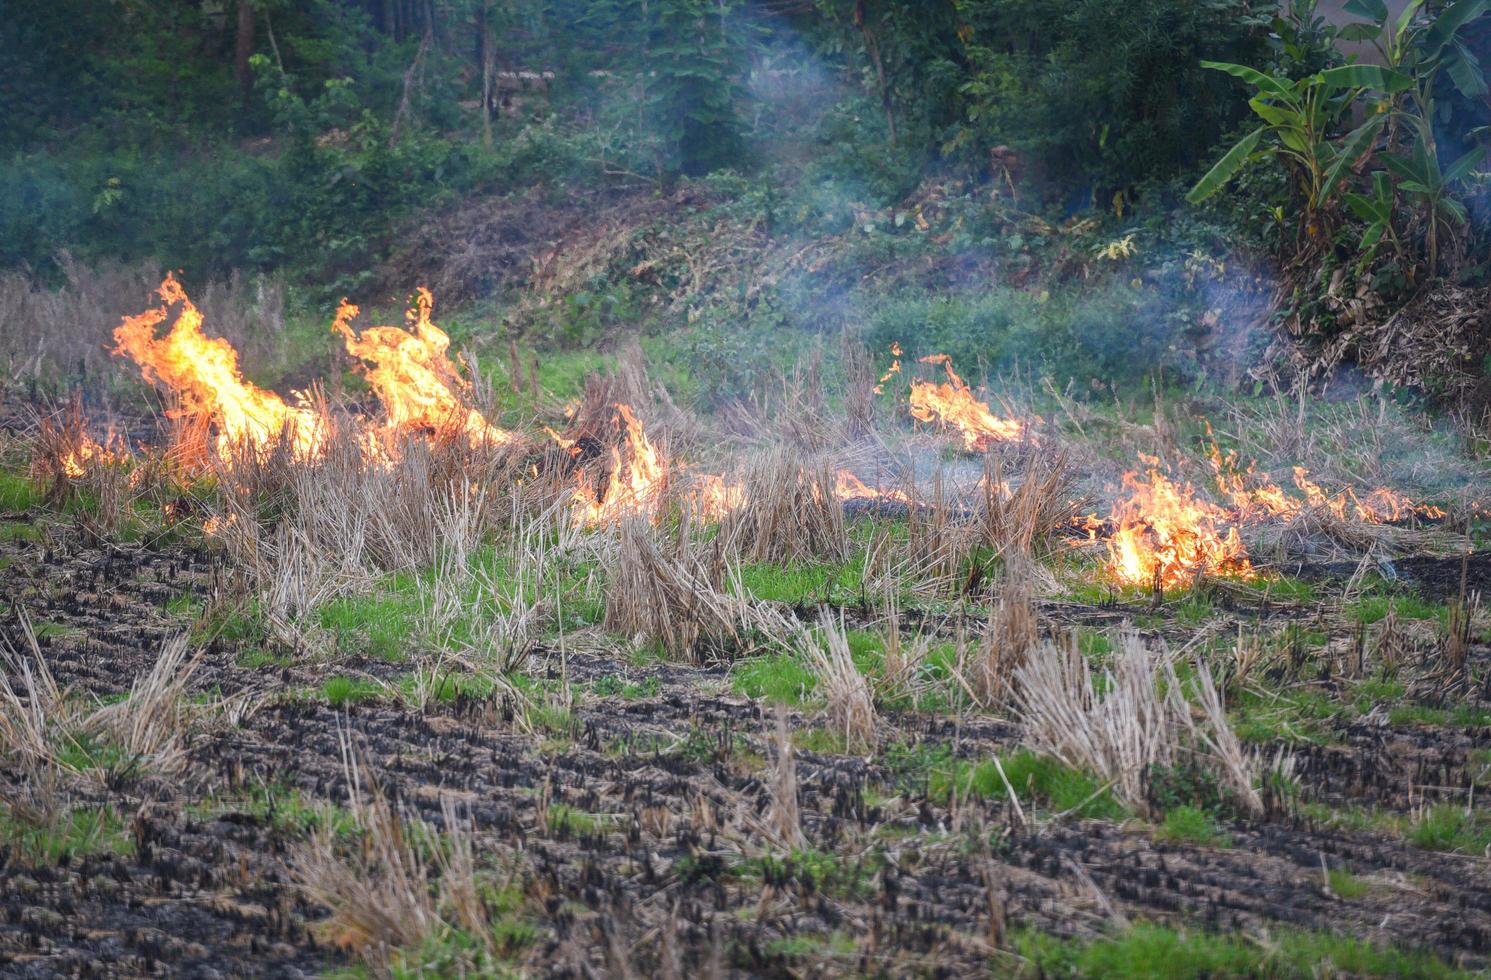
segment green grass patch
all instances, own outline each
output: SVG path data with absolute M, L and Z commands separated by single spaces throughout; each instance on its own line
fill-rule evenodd
M 782 565 L 770 563 L 756 563 L 743 565 L 740 570 L 740 584 L 746 592 L 760 600 L 802 605 L 820 601 L 853 601 L 858 595 L 863 564 L 863 555 L 844 563 L 813 565 Z
M 70 859 L 87 854 L 110 852 L 121 855 L 131 853 L 134 847 L 133 838 L 121 816 L 110 805 L 73 809 L 61 814 L 55 822 L 45 825 L 31 824 L 5 806 L 0 805 L 0 836 L 27 858 L 40 865 L 54 865 L 64 857 Z
M 564 804 L 557 804 L 550 807 L 547 822 L 550 832 L 557 836 L 592 836 L 612 830 L 616 821 L 608 815 L 589 813 Z
M 1376 624 L 1386 618 L 1390 610 L 1394 610 L 1398 618 L 1409 620 L 1438 620 L 1443 618 L 1445 610 L 1443 605 L 1429 602 L 1411 594 L 1393 595 L 1368 595 L 1348 605 L 1343 610 L 1346 617 L 1354 622 L 1366 625 Z
M 951 758 L 931 764 L 927 786 L 928 797 L 945 802 L 956 792 L 959 797 L 1004 798 L 1008 796 L 1005 780 L 1025 805 L 1034 805 L 1056 812 L 1071 812 L 1074 816 L 1103 819 L 1122 819 L 1128 812 L 1100 781 L 1051 757 L 1023 748 L 1000 758 L 998 766 L 992 758 L 977 764 Z
M 1371 884 L 1358 876 L 1344 869 L 1330 869 L 1326 876 L 1332 893 L 1340 898 L 1348 900 L 1359 898 L 1369 893 L 1372 889 Z
M 1154 835 L 1157 840 L 1211 847 L 1225 848 L 1231 846 L 1232 839 L 1219 825 L 1211 813 L 1199 807 L 1187 805 L 1174 808 L 1166 813 L 1162 823 L 1156 829 Z
M 335 707 L 341 707 L 349 704 L 378 699 L 386 692 L 384 687 L 372 681 L 341 676 L 326 679 L 319 691 L 320 697 Z
M 399 662 L 407 658 L 408 642 L 416 627 L 420 610 L 417 577 L 411 574 L 401 573 L 389 577 L 378 591 L 371 595 L 340 597 L 318 609 L 320 625 L 336 635 L 339 648 L 355 650 L 388 662 Z
M 816 677 L 796 658 L 786 654 L 776 653 L 740 662 L 731 672 L 732 689 L 745 696 L 790 705 L 799 705 L 810 696 L 816 687 Z
M 0 512 L 16 512 L 32 510 L 41 506 L 45 499 L 42 491 L 27 475 L 0 472 Z
M 1424 952 L 1381 947 L 1346 937 L 1314 932 L 1285 932 L 1272 936 L 1270 944 L 1262 946 L 1241 934 L 1220 935 L 1199 930 L 1142 924 L 1088 943 L 1026 930 L 1011 935 L 1011 947 L 1020 960 L 1010 968 L 1021 977 L 1133 980 L 1228 977 L 1245 978 L 1275 978 L 1325 976 L 1456 978 L 1471 976 Z
M 1412 704 L 1395 706 L 1389 710 L 1388 718 L 1391 725 L 1423 725 L 1447 727 L 1482 727 L 1491 726 L 1491 710 L 1467 705 L 1458 705 L 1452 708 L 1436 708 Z

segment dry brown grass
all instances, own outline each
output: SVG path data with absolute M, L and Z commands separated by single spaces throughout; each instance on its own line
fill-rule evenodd
M 656 644 L 672 658 L 698 660 L 709 650 L 717 650 L 740 641 L 743 601 L 723 591 L 726 578 L 726 554 L 719 539 L 709 542 L 701 540 L 693 526 L 684 521 L 670 536 L 641 518 L 628 518 L 616 530 L 616 546 L 604 561 L 608 581 L 604 620 L 605 628 Z
M 843 400 L 846 435 L 853 440 L 864 439 L 874 431 L 876 410 L 875 397 L 876 376 L 871 355 L 867 347 L 856 337 L 846 331 L 841 335 L 841 361 L 844 377 Z
M 1074 644 L 1048 644 L 1015 674 L 1019 685 L 1018 707 L 1028 742 L 1036 749 L 1108 782 L 1118 799 L 1138 812 L 1151 813 L 1147 783 L 1151 767 L 1172 767 L 1188 752 L 1211 767 L 1240 804 L 1256 814 L 1263 809 L 1256 787 L 1259 763 L 1245 752 L 1227 720 L 1221 695 L 1205 662 L 1197 660 L 1193 682 L 1183 686 L 1176 676 L 1173 654 L 1153 649 L 1133 633 L 1121 636 L 1109 666 L 1096 673 Z M 1199 722 L 1183 692 L 1188 690 L 1198 704 Z
M 433 934 L 442 924 L 431 882 L 430 863 L 417 848 L 405 818 L 374 782 L 366 787 L 353 750 L 344 737 L 343 748 L 348 784 L 348 806 L 360 832 L 360 847 L 353 853 L 344 852 L 328 820 L 292 851 L 291 877 L 309 900 L 330 910 L 330 917 L 318 927 L 329 943 L 354 953 L 376 971 L 386 971 L 393 950 L 416 945 Z
M 1153 650 L 1135 635 L 1121 636 L 1110 667 L 1097 674 L 1074 644 L 1048 644 L 1015 673 L 1020 690 L 1019 711 L 1029 744 L 1071 766 L 1091 772 L 1112 785 L 1115 795 L 1131 808 L 1147 813 L 1146 774 L 1150 767 L 1173 765 L 1179 750 L 1184 706 L 1177 704 L 1179 686 L 1168 654 Z
M 780 850 L 788 852 L 802 850 L 807 843 L 801 827 L 798 780 L 796 771 L 794 750 L 786 710 L 782 705 L 777 706 L 770 771 L 767 783 L 770 796 L 770 804 L 765 827 L 772 841 Z
M 902 636 L 900 611 L 894 588 L 886 588 L 883 606 L 885 617 L 881 627 L 881 635 L 884 659 L 882 672 L 876 681 L 876 696 L 881 701 L 904 701 L 912 703 L 929 687 L 923 677 L 923 668 L 930 653 L 932 640 L 926 633 L 920 632 L 909 640 Z
M 744 503 L 726 518 L 726 531 L 748 561 L 786 563 L 797 561 L 839 561 L 847 557 L 850 547 L 843 507 L 835 495 L 835 469 L 822 459 L 805 460 L 784 446 L 775 446 L 754 454 L 746 463 L 743 476 Z
M 1001 555 L 1038 556 L 1049 548 L 1056 534 L 1072 525 L 1085 502 L 1075 493 L 1075 477 L 1065 452 L 1039 449 L 1028 456 L 1025 470 L 1016 483 L 1008 479 L 1002 462 L 994 457 L 986 457 L 984 475 L 976 505 L 976 514 L 983 543 Z
M 153 771 L 168 774 L 178 773 L 185 766 L 187 741 L 196 713 L 186 697 L 187 688 L 201 661 L 200 655 L 189 659 L 187 638 L 183 635 L 168 640 L 152 668 L 136 678 L 127 698 L 102 707 L 86 722 L 89 730 L 103 734 L 138 765 L 144 765 Z
M 1039 644 L 1037 615 L 1024 576 L 1016 575 L 1006 578 L 998 598 L 991 607 L 987 623 L 968 671 L 972 689 L 979 702 L 985 707 L 996 708 L 1006 705 L 1014 692 L 1017 673 L 1028 661 L 1031 653 Z
M 940 470 L 933 474 L 929 496 L 913 495 L 913 503 L 908 512 L 908 538 L 895 572 L 897 578 L 911 582 L 921 593 L 944 594 L 960 590 L 967 584 L 971 557 L 978 544 L 981 532 L 977 522 L 963 509 L 956 506 L 950 498 L 943 474 Z
M 825 609 L 820 615 L 818 635 L 804 634 L 804 644 L 807 663 L 817 679 L 816 691 L 824 700 L 830 730 L 842 739 L 847 750 L 856 753 L 868 751 L 874 747 L 876 739 L 877 716 L 870 684 L 853 659 L 842 619 L 842 612 L 837 620 Z
M 462 975 L 475 975 L 484 954 L 501 954 L 503 939 L 493 932 L 494 915 L 485 898 L 488 882 L 479 853 L 470 816 L 462 817 L 450 797 L 440 798 L 441 829 L 425 823 L 386 797 L 377 782 L 365 774 L 365 767 L 346 732 L 341 734 L 343 769 L 347 787 L 347 807 L 356 826 L 355 847 L 338 834 L 330 820 L 322 821 L 307 839 L 291 850 L 291 878 L 308 900 L 329 909 L 331 915 L 317 926 L 325 940 L 357 956 L 375 976 L 389 976 L 399 951 L 417 949 L 420 943 L 452 927 L 460 930 L 475 949 L 447 967 Z

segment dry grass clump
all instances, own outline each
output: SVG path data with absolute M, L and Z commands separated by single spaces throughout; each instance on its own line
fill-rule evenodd
M 875 430 L 875 397 L 876 377 L 872 357 L 867 347 L 846 330 L 841 336 L 841 361 L 844 378 L 842 398 L 845 418 L 845 431 L 851 440 L 863 439 Z
M 1001 555 L 1033 556 L 1048 545 L 1057 533 L 1072 526 L 1082 504 L 1075 494 L 1075 477 L 1066 454 L 1060 451 L 1040 450 L 1031 454 L 1023 477 L 1013 487 L 1005 480 L 1002 463 L 994 457 L 986 457 L 983 477 L 975 507 L 982 543 Z
M 88 780 L 102 782 L 121 774 L 112 764 L 108 772 L 92 762 L 92 754 L 73 751 L 87 743 L 104 743 L 112 749 L 129 773 L 179 774 L 186 767 L 188 739 L 200 725 L 224 706 L 193 704 L 185 694 L 201 658 L 188 658 L 185 636 L 168 641 L 152 668 L 136 678 L 126 698 L 106 705 L 61 687 L 49 670 L 29 619 L 21 612 L 19 624 L 27 655 L 20 654 L 9 639 L 4 639 L 4 671 L 0 673 L 0 799 L 20 817 L 37 826 L 54 826 L 67 817 L 70 801 Z
M 1227 722 L 1218 691 L 1204 662 L 1198 662 L 1192 689 L 1200 704 L 1203 723 L 1194 721 L 1169 653 L 1153 650 L 1136 635 L 1121 636 L 1110 665 L 1097 674 L 1074 644 L 1048 644 L 1015 674 L 1019 689 L 1018 707 L 1028 740 L 1036 749 L 1107 781 L 1120 801 L 1140 812 L 1148 813 L 1147 778 L 1152 767 L 1172 767 L 1187 749 L 1205 758 L 1242 804 L 1256 813 L 1263 808 L 1255 788 L 1256 761 L 1245 754 Z
M 668 540 L 668 532 L 654 529 L 645 518 L 634 517 L 623 520 L 616 531 L 616 546 L 604 561 L 608 582 L 603 623 L 607 629 L 655 643 L 672 658 L 697 660 L 709 649 L 717 650 L 740 641 L 745 610 L 743 601 L 725 592 L 726 558 L 721 541 L 705 542 L 696 537 L 697 531 L 685 520 Z
M 765 829 L 779 849 L 790 852 L 804 849 L 808 845 L 801 827 L 799 792 L 799 784 L 796 771 L 794 750 L 785 707 L 777 705 L 770 772 L 767 782 L 770 803 Z
M 986 707 L 1000 707 L 1006 704 L 1014 691 L 1017 672 L 1027 664 L 1031 653 L 1039 643 L 1037 617 L 1025 578 L 1017 575 L 1007 578 L 997 600 L 991 607 L 987 623 L 968 671 L 971 689 L 979 702 Z
M 388 975 L 400 950 L 411 949 L 451 928 L 460 929 L 470 943 L 474 961 L 463 965 L 478 974 L 483 954 L 499 953 L 503 941 L 491 928 L 496 917 L 484 899 L 485 889 L 470 820 L 460 818 L 448 796 L 441 799 L 443 833 L 422 822 L 388 799 L 374 780 L 365 780 L 355 750 L 343 734 L 343 768 L 348 788 L 348 809 L 357 828 L 356 847 L 347 847 L 330 820 L 324 822 L 291 853 L 291 877 L 308 900 L 328 908 L 332 915 L 319 926 L 327 941 L 358 956 L 376 975 Z
M 483 537 L 508 516 L 483 487 L 508 485 L 516 459 L 511 453 L 409 439 L 398 445 L 392 462 L 369 466 L 351 433 L 333 428 L 323 454 L 313 460 L 295 460 L 282 448 L 264 454 L 245 450 L 216 471 L 220 488 L 215 511 L 205 526 L 245 577 L 249 590 L 259 596 L 270 630 L 280 642 L 296 648 L 319 642 L 303 625 L 303 614 L 334 597 L 365 591 L 382 572 L 430 567 L 440 560 L 463 569 Z
M 876 683 L 876 694 L 881 701 L 902 700 L 913 702 L 927 687 L 922 675 L 923 667 L 931 650 L 932 638 L 925 633 L 919 633 L 909 641 L 902 636 L 899 605 L 893 588 L 887 588 L 884 605 L 885 617 L 881 630 L 883 654 L 883 669 Z
M 187 687 L 201 662 L 201 655 L 188 659 L 187 638 L 183 635 L 168 640 L 152 668 L 136 678 L 127 698 L 102 707 L 88 719 L 87 728 L 104 735 L 131 759 L 161 773 L 178 773 L 186 763 L 186 739 L 191 727 L 194 711 L 186 696 Z
M 842 613 L 837 621 L 826 609 L 821 614 L 818 635 L 807 634 L 804 638 L 807 663 L 817 679 L 816 691 L 824 698 L 830 729 L 841 736 L 848 752 L 865 752 L 875 745 L 877 716 L 870 683 L 854 661 L 842 620 Z
M 784 563 L 796 561 L 841 560 L 848 556 L 850 544 L 843 509 L 835 494 L 836 477 L 833 468 L 822 458 L 806 461 L 784 446 L 775 446 L 755 454 L 746 464 L 743 476 L 744 503 L 726 518 L 728 531 L 747 560 Z
M 344 854 L 338 846 L 337 835 L 328 820 L 292 852 L 291 875 L 308 899 L 331 910 L 331 917 L 320 926 L 324 935 L 331 944 L 353 952 L 376 969 L 385 969 L 394 949 L 415 945 L 432 935 L 442 925 L 430 879 L 430 863 L 420 852 L 402 813 L 387 799 L 376 784 L 364 789 L 359 768 L 344 740 L 344 765 L 348 773 L 348 807 L 360 832 L 360 846 L 355 853 Z
M 915 496 L 908 512 L 907 541 L 896 571 L 897 576 L 921 591 L 934 594 L 953 592 L 966 586 L 970 572 L 970 558 L 980 541 L 981 531 L 978 523 L 964 510 L 955 506 L 949 497 L 941 470 L 933 473 L 930 497 Z

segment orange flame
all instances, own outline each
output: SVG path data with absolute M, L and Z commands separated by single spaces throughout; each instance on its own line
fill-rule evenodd
M 612 447 L 608 481 L 605 490 L 598 493 L 587 476 L 582 476 L 573 496 L 577 516 L 583 523 L 591 525 L 614 523 L 624 515 L 652 512 L 666 487 L 667 471 L 663 459 L 628 405 L 618 402 L 615 407 L 624 427 L 625 455 L 620 444 Z
M 913 379 L 910 395 L 910 413 L 916 420 L 937 423 L 944 427 L 956 429 L 962 438 L 965 450 L 972 452 L 985 452 L 997 442 L 1019 441 L 1026 435 L 1022 421 L 995 416 L 984 403 L 976 399 L 968 385 L 954 370 L 947 354 L 934 354 L 920 359 L 921 363 L 943 365 L 947 375 L 947 382 L 936 383 Z
M 1240 470 L 1236 453 L 1230 450 L 1224 455 L 1214 442 L 1209 449 L 1210 461 L 1220 489 L 1232 502 L 1241 521 L 1275 518 L 1292 519 L 1307 510 L 1327 513 L 1339 520 L 1354 519 L 1365 523 L 1380 524 L 1401 521 L 1417 515 L 1438 520 L 1446 515 L 1438 506 L 1417 503 L 1406 495 L 1388 488 L 1376 488 L 1360 495 L 1350 486 L 1332 495 L 1313 481 L 1305 467 L 1297 466 L 1292 470 L 1295 487 L 1305 496 L 1303 500 L 1291 496 L 1252 464 Z
M 1111 519 L 1117 530 L 1108 540 L 1110 574 L 1125 585 L 1158 585 L 1168 588 L 1184 586 L 1203 574 L 1229 574 L 1252 577 L 1254 573 L 1235 526 L 1229 526 L 1232 516 L 1227 510 L 1197 498 L 1190 484 L 1178 485 L 1157 470 L 1150 469 L 1148 483 L 1132 470 L 1123 476 L 1123 484 L 1131 496 L 1116 506 Z
M 124 319 L 114 332 L 117 353 L 127 355 L 138 364 L 146 381 L 163 385 L 179 397 L 181 408 L 171 410 L 171 417 L 206 416 L 217 429 L 216 451 L 223 460 L 230 459 L 236 446 L 258 451 L 286 439 L 295 458 L 308 458 L 319 452 L 325 436 L 326 419 L 310 407 L 302 394 L 296 405 L 287 405 L 277 394 L 254 386 L 242 377 L 235 349 L 223 338 L 208 338 L 202 331 L 203 317 L 171 274 L 167 276 L 157 291 L 164 303 L 158 307 Z M 171 304 L 182 307 L 168 333 L 158 337 L 155 329 L 169 318 Z
M 443 437 L 462 435 L 472 445 L 505 445 L 516 441 L 516 435 L 489 423 L 481 413 L 467 403 L 470 387 L 447 356 L 451 338 L 429 320 L 434 299 L 428 289 L 420 286 L 416 292 L 416 307 L 407 314 L 411 330 L 390 326 L 372 326 L 357 334 L 349 324 L 359 313 L 358 307 L 344 299 L 337 310 L 332 329 L 343 337 L 348 353 L 370 363 L 365 378 L 378 397 L 386 414 L 386 434 L 424 432 Z
M 898 490 L 881 491 L 867 485 L 849 469 L 841 469 L 836 472 L 835 487 L 835 498 L 841 502 L 882 501 L 911 505 L 911 499 L 907 494 Z
M 79 479 L 85 476 L 90 466 L 102 465 L 107 466 L 124 462 L 129 454 L 118 442 L 112 432 L 102 445 L 88 433 L 83 433 L 78 443 L 62 454 L 58 464 L 64 476 L 71 479 Z

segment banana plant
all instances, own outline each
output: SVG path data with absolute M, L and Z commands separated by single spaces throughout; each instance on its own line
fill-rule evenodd
M 1379 89 L 1387 98 L 1393 125 L 1382 161 L 1397 179 L 1397 188 L 1423 209 L 1425 216 L 1425 249 L 1429 274 L 1437 272 L 1441 231 L 1451 235 L 1469 220 L 1465 207 L 1448 193 L 1451 186 L 1471 173 L 1486 155 L 1486 145 L 1473 147 L 1446 167 L 1441 166 L 1433 123 L 1435 85 L 1440 72 L 1447 74 L 1457 90 L 1469 99 L 1488 95 L 1488 87 L 1477 58 L 1458 35 L 1462 28 L 1491 9 L 1491 0 L 1461 0 L 1448 4 L 1433 18 L 1421 17 L 1424 0 L 1412 0 L 1390 24 L 1390 12 L 1383 0 L 1347 0 L 1342 9 L 1364 19 L 1341 29 L 1342 39 L 1371 42 L 1388 67 L 1411 80 L 1411 86 L 1391 92 Z M 1414 145 L 1406 153 L 1398 150 L 1397 125 L 1400 121 L 1410 129 Z
M 1393 225 L 1393 215 L 1396 195 L 1391 179 L 1386 171 L 1378 171 L 1373 174 L 1372 195 L 1349 192 L 1345 195 L 1345 202 L 1353 214 L 1366 224 L 1358 248 L 1360 256 L 1357 264 L 1359 270 L 1369 266 L 1384 241 L 1390 243 L 1401 261 L 1406 253 Z
M 1312 240 L 1323 233 L 1322 218 L 1352 164 L 1368 153 L 1389 118 L 1385 112 L 1373 112 L 1337 145 L 1334 137 L 1363 91 L 1369 88 L 1392 92 L 1403 91 L 1412 85 L 1412 79 L 1387 67 L 1353 64 L 1326 69 L 1296 81 L 1278 78 L 1240 64 L 1203 61 L 1202 66 L 1223 71 L 1251 84 L 1256 91 L 1248 103 L 1263 124 L 1243 137 L 1200 179 L 1187 196 L 1195 204 L 1215 194 L 1247 164 L 1263 159 L 1282 159 L 1295 166 L 1305 207 L 1305 229 Z

